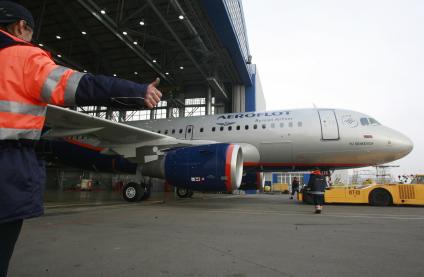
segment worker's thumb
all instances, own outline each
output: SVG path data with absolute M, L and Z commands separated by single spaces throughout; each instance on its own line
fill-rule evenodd
M 158 77 L 155 79 L 156 80 L 151 83 L 154 87 L 158 87 L 160 83 L 160 78 Z

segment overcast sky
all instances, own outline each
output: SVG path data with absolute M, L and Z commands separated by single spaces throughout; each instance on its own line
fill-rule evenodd
M 382 124 L 400 131 L 413 140 L 415 149 L 406 157 L 392 163 L 402 167 L 392 170 L 395 174 L 424 173 L 424 147 L 423 143 L 424 123 L 424 1 L 416 0 L 283 0 L 243 0 L 243 4 L 250 48 L 253 59 L 253 63 L 257 64 L 266 100 L 268 110 L 307 107 L 343 108 L 358 111 L 372 116 Z

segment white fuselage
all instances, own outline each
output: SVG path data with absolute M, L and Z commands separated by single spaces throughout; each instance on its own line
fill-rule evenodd
M 412 142 L 404 135 L 380 124 L 372 118 L 364 114 L 352 111 L 339 109 L 299 109 L 293 110 L 262 112 L 250 112 L 181 118 L 144 121 L 132 121 L 127 124 L 184 140 L 204 140 L 240 144 L 243 150 L 244 165 L 262 168 L 290 168 L 294 169 L 318 167 L 325 168 L 343 168 L 367 166 L 390 162 L 398 159 L 408 154 L 413 148 Z

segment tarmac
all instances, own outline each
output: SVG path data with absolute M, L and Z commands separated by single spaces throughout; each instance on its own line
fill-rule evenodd
M 424 276 L 424 207 L 372 207 L 364 205 L 326 205 L 322 215 L 313 214 L 313 206 L 302 204 L 294 200 L 289 200 L 287 195 L 271 195 L 265 194 L 251 195 L 195 194 L 193 199 L 175 199 L 172 195 L 159 199 L 131 204 L 115 200 L 109 203 L 57 205 L 47 202 L 46 216 L 25 221 L 10 267 L 8 277 L 29 276 L 227 276 L 235 277 L 252 276 Z

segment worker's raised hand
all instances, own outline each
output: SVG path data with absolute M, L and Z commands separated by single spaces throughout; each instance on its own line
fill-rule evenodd
M 147 91 L 145 95 L 144 101 L 145 105 L 149 108 L 152 108 L 156 106 L 161 99 L 162 95 L 162 93 L 156 88 L 158 87 L 160 82 L 160 78 L 156 78 L 156 80 L 149 84 L 147 88 Z

